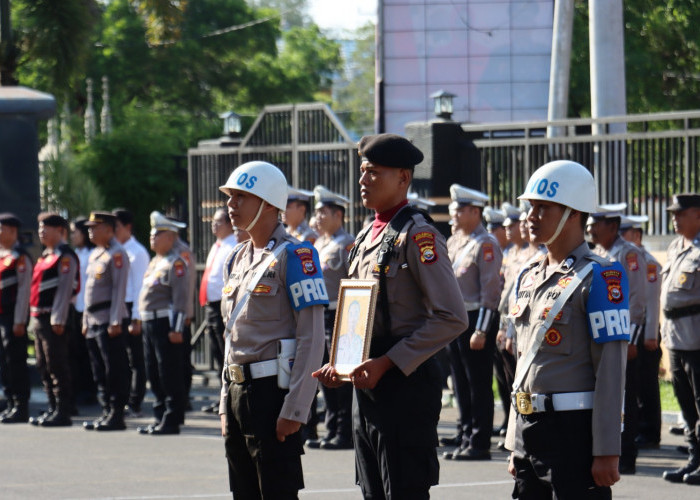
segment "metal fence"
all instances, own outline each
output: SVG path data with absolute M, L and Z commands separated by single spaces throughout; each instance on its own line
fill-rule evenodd
M 491 195 L 493 204 L 515 200 L 523 190 L 529 177 L 534 170 L 546 162 L 558 159 L 571 159 L 588 167 L 598 182 L 599 203 L 628 202 L 628 213 L 649 215 L 650 221 L 647 230 L 649 234 L 664 235 L 673 233 L 670 218 L 665 210 L 674 193 L 700 190 L 699 157 L 700 111 L 690 111 L 592 119 L 577 119 L 545 122 L 514 123 L 494 125 L 465 125 L 461 128 L 473 139 L 473 143 L 480 153 L 482 189 Z M 548 126 L 560 134 L 556 137 L 546 137 Z M 622 127 L 628 132 L 614 132 Z
M 274 164 L 284 172 L 290 185 L 309 190 L 320 184 L 335 192 L 345 195 L 352 201 L 346 213 L 348 231 L 355 233 L 360 229 L 362 220 L 368 212 L 362 205 L 358 185 L 360 160 L 357 154 L 357 146 L 328 106 L 321 103 L 266 106 L 240 143 L 233 143 L 229 140 L 222 141 L 217 145 L 213 140 L 188 151 L 189 217 L 190 236 L 197 263 L 197 269 L 200 280 L 209 249 L 215 241 L 209 226 L 216 208 L 225 207 L 225 197 L 218 189 L 236 167 L 248 161 L 263 160 Z M 202 326 L 197 329 L 194 341 L 196 345 L 193 359 L 198 368 L 210 366 L 211 362 L 208 349 L 208 339 L 201 339 Z M 196 319 L 196 325 L 202 325 L 201 310 Z

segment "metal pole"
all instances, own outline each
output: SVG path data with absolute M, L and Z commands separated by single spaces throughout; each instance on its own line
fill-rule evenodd
M 548 121 L 563 119 L 567 118 L 570 75 L 571 52 L 574 12 L 574 0 L 555 0 L 550 76 L 548 111 Z M 565 127 L 547 127 L 547 137 L 560 137 L 565 135 Z

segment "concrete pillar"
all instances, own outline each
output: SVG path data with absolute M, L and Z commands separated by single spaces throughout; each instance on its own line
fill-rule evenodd
M 548 109 L 548 121 L 559 120 L 567 118 L 570 80 L 570 69 L 574 11 L 574 0 L 555 0 L 552 44 Z M 547 127 L 547 137 L 560 137 L 565 135 L 565 127 Z

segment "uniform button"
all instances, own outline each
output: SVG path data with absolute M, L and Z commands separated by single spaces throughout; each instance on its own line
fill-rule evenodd
M 296 416 L 299 416 L 300 414 L 300 410 L 299 412 L 298 410 L 294 412 L 295 417 Z

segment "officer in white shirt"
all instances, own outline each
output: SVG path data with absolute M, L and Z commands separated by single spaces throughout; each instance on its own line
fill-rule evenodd
M 117 208 L 112 211 L 116 218 L 115 236 L 126 252 L 130 263 L 125 299 L 128 315 L 124 320 L 123 330 L 128 331 L 127 342 L 127 351 L 131 376 L 130 392 L 126 410 L 128 416 L 141 416 L 141 405 L 145 396 L 146 384 L 146 374 L 141 327 L 141 319 L 138 307 L 133 307 L 134 303 L 138 298 L 142 285 L 144 275 L 149 265 L 150 257 L 145 247 L 133 237 L 133 225 L 134 217 L 132 212 L 124 208 Z

